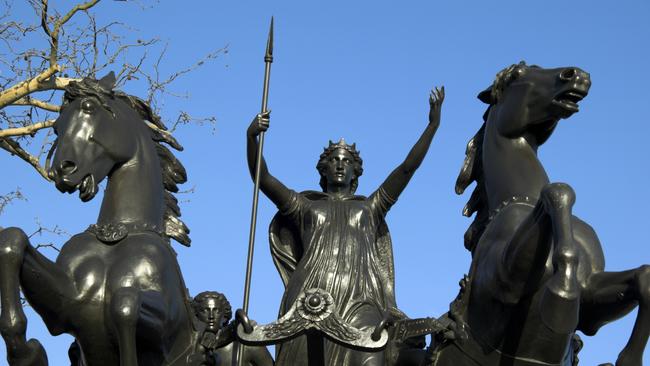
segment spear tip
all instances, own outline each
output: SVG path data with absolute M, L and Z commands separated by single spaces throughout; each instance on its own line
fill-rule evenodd
M 269 35 L 268 35 L 266 51 L 265 56 L 265 62 L 273 62 L 273 33 L 274 21 L 274 17 L 272 16 L 270 24 Z

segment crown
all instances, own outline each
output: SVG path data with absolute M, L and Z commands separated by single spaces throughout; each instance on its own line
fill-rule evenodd
M 356 150 L 356 143 L 349 145 L 345 142 L 344 138 L 340 138 L 340 139 L 337 143 L 333 143 L 330 139 L 328 147 L 324 148 L 325 153 L 326 152 L 330 152 L 332 151 L 340 148 L 345 150 L 349 152 L 353 155 L 358 155 L 360 152 Z

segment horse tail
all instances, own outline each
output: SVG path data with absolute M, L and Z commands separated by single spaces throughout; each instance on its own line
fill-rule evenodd
M 465 248 L 472 252 L 476 246 L 489 221 L 489 209 L 484 179 L 484 175 L 482 163 L 482 150 L 485 127 L 485 121 L 482 126 L 470 140 L 467 145 L 465 158 L 460 172 L 455 185 L 455 192 L 460 196 L 472 182 L 476 182 L 476 186 L 471 195 L 462 212 L 464 216 L 469 217 L 476 212 L 475 219 L 464 234 L 464 242 Z

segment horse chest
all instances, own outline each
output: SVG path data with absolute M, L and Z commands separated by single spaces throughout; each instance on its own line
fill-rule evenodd
M 148 234 L 131 235 L 118 243 L 111 245 L 106 244 L 98 240 L 92 235 L 85 233 L 74 237 L 64 246 L 57 260 L 59 264 L 69 275 L 74 281 L 79 301 L 103 298 L 107 289 L 111 289 L 131 286 L 153 290 L 160 290 L 163 274 L 160 269 L 173 268 L 172 257 L 156 240 L 151 240 Z M 158 236 L 152 236 L 160 241 Z
M 106 284 L 106 277 L 108 265 L 106 258 L 109 250 L 104 243 L 100 242 L 92 236 L 84 233 L 74 237 L 67 243 L 63 247 L 60 254 L 57 259 L 57 264 L 66 272 L 73 281 L 76 289 L 76 296 L 78 301 L 86 302 L 91 301 L 101 301 L 104 295 L 104 291 Z

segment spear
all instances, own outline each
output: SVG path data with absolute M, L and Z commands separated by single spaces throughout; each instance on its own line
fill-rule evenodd
M 265 132 L 259 133 L 259 139 L 255 169 L 253 200 L 252 207 L 247 262 L 243 306 L 243 310 L 247 315 L 249 307 L 250 289 L 252 272 L 254 249 L 257 215 L 259 192 L 260 171 Z M 267 41 L 267 45 L 264 59 L 265 65 L 265 69 L 262 100 L 261 113 L 265 113 L 267 110 L 271 65 L 273 61 L 273 17 L 272 17 Z M 234 353 L 233 366 L 242 366 L 243 347 L 240 345 Z

